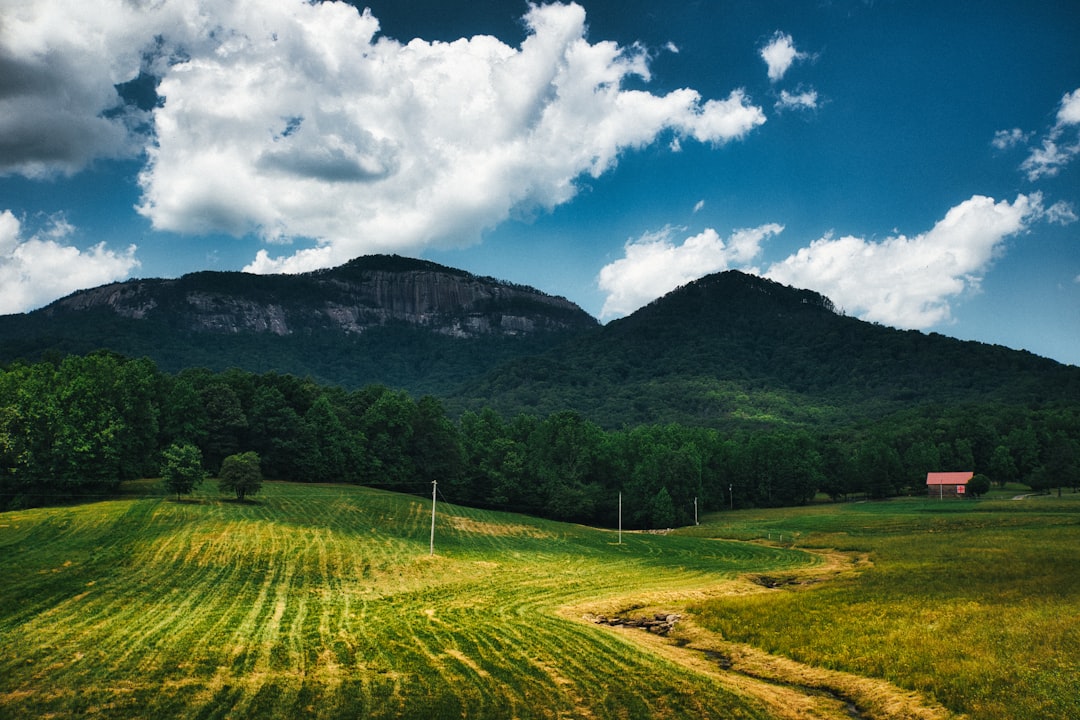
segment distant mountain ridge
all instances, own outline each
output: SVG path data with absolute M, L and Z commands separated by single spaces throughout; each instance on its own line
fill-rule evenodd
M 624 318 L 602 325 L 572 302 L 535 290 L 420 260 L 385 255 L 358 258 L 340 267 L 298 275 L 262 275 L 204 271 L 173 280 L 136 280 L 80 291 L 30 314 L 0 317 L 0 362 L 106 349 L 134 357 L 147 356 L 169 373 L 192 367 L 287 373 L 349 388 L 376 383 L 440 397 L 452 413 L 489 407 L 506 416 L 574 411 L 607 427 L 672 422 L 721 428 L 773 426 L 834 427 L 868 421 L 911 409 L 995 403 L 1031 407 L 1065 403 L 1080 407 L 1080 369 L 1016 350 L 872 324 L 838 313 L 828 297 L 736 271 L 709 275 L 677 289 Z
M 419 393 L 442 393 L 508 359 L 541 352 L 566 337 L 598 328 L 598 321 L 569 300 L 523 286 L 480 276 L 427 261 L 388 255 L 362 256 L 336 268 L 295 275 L 257 275 L 238 272 L 197 272 L 174 279 L 137 279 L 79 291 L 31 313 L 0 317 L 0 362 L 106 349 L 134 357 L 147 356 L 168 372 L 192 367 L 288 373 L 348 387 L 379 383 Z
M 596 321 L 572 302 L 531 288 L 480 277 L 430 262 L 393 256 L 366 256 L 336 268 L 297 275 L 256 275 L 232 272 L 197 272 L 174 279 L 131 280 L 76 292 L 38 311 L 45 318 L 106 308 L 122 318 L 141 320 L 163 315 L 171 326 L 197 332 L 238 334 L 243 332 L 266 333 L 282 336 L 309 330 L 335 329 L 347 333 L 359 333 L 397 322 L 426 328 L 435 333 L 459 337 L 474 337 L 493 334 L 514 336 L 554 330 L 559 331 L 596 326 Z
M 542 414 L 571 408 L 610 427 L 656 422 L 676 422 L 717 427 L 751 424 L 822 426 L 861 421 L 917 407 L 996 402 L 1029 406 L 1054 402 L 1080 402 L 1080 370 L 1024 351 L 877 325 L 840 314 L 825 296 L 736 271 L 726 271 L 693 281 L 593 334 L 576 338 L 538 357 L 511 361 L 460 390 L 454 401 L 472 409 L 488 404 L 505 413 L 524 411 Z

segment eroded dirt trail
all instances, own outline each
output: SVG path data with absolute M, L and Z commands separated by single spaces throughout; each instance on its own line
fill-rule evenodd
M 783 587 L 826 582 L 861 570 L 869 565 L 867 556 L 828 551 L 806 551 L 815 553 L 823 562 L 811 567 L 789 571 L 777 577 L 749 574 L 730 581 L 692 591 L 657 592 L 627 596 L 563 608 L 559 614 L 586 623 L 592 623 L 717 684 L 722 689 L 760 701 L 777 720 L 959 720 L 964 718 L 918 694 L 902 689 L 883 680 L 816 667 L 764 652 L 746 644 L 732 642 L 697 625 L 689 606 L 712 597 L 784 591 Z M 647 631 L 633 623 L 611 625 L 611 619 L 669 616 L 679 615 L 674 626 Z

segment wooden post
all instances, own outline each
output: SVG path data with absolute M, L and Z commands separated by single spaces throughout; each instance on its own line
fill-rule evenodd
M 432 503 L 431 531 L 430 538 L 430 555 L 433 556 L 434 552 L 435 515 L 436 513 L 436 497 L 437 481 L 433 480 Z

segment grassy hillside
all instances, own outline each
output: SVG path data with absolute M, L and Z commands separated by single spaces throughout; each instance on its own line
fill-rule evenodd
M 949 502 L 919 499 L 732 513 L 689 531 L 728 538 L 785 537 L 803 547 L 825 547 L 868 554 L 871 565 L 863 572 L 820 585 L 784 584 L 784 575 L 777 577 L 778 588 L 769 594 L 714 599 L 695 606 L 696 621 L 725 638 L 811 665 L 881 678 L 926 695 L 975 720 L 1032 718 L 1066 720 L 1080 716 L 1080 494 L 1012 499 L 1019 486 L 1010 491 L 994 491 L 998 499 Z
M 0 717 L 456 717 L 951 718 L 933 699 L 974 718 L 1075 717 L 1077 632 L 1080 503 L 1073 499 L 936 505 L 921 501 L 722 514 L 703 526 L 665 535 L 616 533 L 440 504 L 436 524 L 436 555 L 429 557 L 430 504 L 419 499 L 361 488 L 270 483 L 255 503 L 236 504 L 208 492 L 179 503 L 148 493 L 86 505 L 0 513 Z M 586 613 L 649 615 L 655 611 L 688 613 L 668 639 L 582 621 Z M 1025 627 L 1047 656 L 1016 655 L 1021 666 L 1000 662 L 1018 646 L 996 647 L 1003 632 L 1022 642 Z M 959 631 L 974 662 L 925 671 L 950 658 Z M 732 648 L 733 639 L 811 663 L 805 666 Z M 853 551 L 849 556 L 779 546 L 796 542 Z M 992 704 L 979 699 L 1018 676 L 1024 680 Z M 907 620 L 918 623 L 910 639 L 884 631 Z M 961 565 L 941 564 L 946 547 L 956 548 Z M 830 622 L 843 630 L 846 645 L 828 640 Z M 941 574 L 955 577 L 963 591 L 950 596 Z M 901 648 L 903 662 L 888 662 L 892 648 Z M 979 548 L 994 561 L 972 561 Z
M 430 505 L 413 498 L 357 488 L 270 484 L 257 503 L 240 505 L 209 496 L 181 503 L 150 497 L 0 514 L 0 584 L 5 595 L 0 617 L 0 716 L 9 717 L 472 717 L 767 717 L 755 700 L 713 688 L 706 679 L 676 673 L 666 662 L 597 627 L 557 614 L 558 608 L 639 588 L 684 589 L 714 584 L 739 572 L 798 567 L 812 560 L 800 552 L 742 544 L 628 534 L 618 546 L 616 534 L 444 506 L 436 521 L 437 556 L 428 556 Z

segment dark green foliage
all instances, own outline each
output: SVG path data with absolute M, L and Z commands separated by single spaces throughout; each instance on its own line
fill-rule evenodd
M 181 494 L 189 494 L 205 480 L 206 474 L 202 466 L 202 454 L 196 446 L 190 443 L 182 443 L 174 443 L 163 451 L 160 473 L 164 486 L 169 493 L 176 495 L 178 501 Z
M 256 494 L 262 487 L 263 479 L 258 454 L 252 451 L 228 456 L 223 460 L 218 479 L 218 486 L 220 491 L 224 493 L 235 493 L 236 499 L 243 501 L 247 496 Z
M 356 442 L 359 438 L 351 437 L 327 395 L 320 395 L 304 415 L 301 425 L 297 428 L 295 437 L 299 440 L 295 455 L 300 465 L 298 479 L 311 482 L 355 482 L 360 476 L 356 468 L 360 463 L 358 455 L 362 443 Z
M 307 454 L 313 445 L 313 439 L 309 435 L 309 430 L 302 417 L 289 402 L 280 388 L 274 385 L 260 385 L 253 394 L 249 426 L 249 444 L 261 456 L 263 472 L 269 477 L 303 479 L 307 473 L 304 468 Z
M 413 437 L 413 419 L 416 406 L 406 393 L 385 388 L 373 388 L 375 396 L 359 418 L 360 429 L 367 441 L 370 458 L 362 479 L 364 483 L 395 489 L 408 489 L 413 481 L 415 470 L 414 459 L 410 450 Z
M 1033 471 L 1027 482 L 1032 489 L 1043 491 L 1057 488 L 1059 493 L 1062 487 L 1076 488 L 1080 483 L 1080 440 L 1076 439 L 1080 434 L 1074 430 L 1070 432 L 1055 428 L 1049 435 L 1041 453 L 1041 463 Z
M 553 415 L 536 425 L 526 440 L 527 454 L 527 470 L 531 476 L 530 481 L 538 493 L 540 505 L 555 519 L 584 521 L 594 517 L 597 503 L 601 501 L 602 489 L 599 481 L 602 464 L 603 431 L 596 425 L 580 417 L 577 413 L 566 411 Z
M 507 416 L 523 411 L 543 415 L 570 408 L 606 428 L 670 422 L 727 429 L 773 427 L 840 428 L 920 407 L 995 402 L 1030 407 L 1043 403 L 1080 403 L 1080 368 L 1065 366 L 1029 353 L 912 331 L 900 331 L 837 314 L 822 296 L 733 271 L 710 276 L 684 286 L 630 316 L 573 339 L 538 357 L 507 362 L 480 380 L 470 382 L 450 398 L 449 407 L 475 409 L 489 405 Z M 971 439 L 978 444 L 982 438 L 972 429 Z
M 433 481 L 454 483 L 463 471 L 463 451 L 458 430 L 448 418 L 440 401 L 430 395 L 426 395 L 417 402 L 413 421 L 412 442 L 410 450 L 418 481 L 426 483 Z
M 155 471 L 160 403 L 158 370 L 149 361 L 125 359 L 108 353 L 95 353 L 85 357 L 70 356 L 56 363 L 15 364 L 0 375 L 0 507 L 63 501 L 71 498 L 112 492 L 121 481 Z
M 248 420 L 242 408 L 239 397 L 230 385 L 224 382 L 216 381 L 202 388 L 200 395 L 206 418 L 205 433 L 202 448 L 206 461 L 210 467 L 219 466 L 225 457 L 236 453 L 241 446 L 245 434 L 248 429 Z
M 676 512 L 672 499 L 665 486 L 658 492 L 651 505 L 650 512 L 650 523 L 652 527 L 661 528 L 669 528 L 675 525 Z
M 372 256 L 357 259 L 341 267 L 299 275 L 256 275 L 232 272 L 197 272 L 175 280 L 136 280 L 76 294 L 30 314 L 0 317 L 0 362 L 41 359 L 49 354 L 85 354 L 104 347 L 126 355 L 151 357 L 162 370 L 177 373 L 196 366 L 221 371 L 235 367 L 258 373 L 277 371 L 351 388 L 380 383 L 414 393 L 445 393 L 508 360 L 545 351 L 567 337 L 596 327 L 597 322 L 578 307 L 527 287 L 476 276 L 430 262 L 393 256 Z M 436 316 L 427 305 L 415 318 L 400 308 L 424 299 L 423 279 L 437 276 L 434 286 L 447 278 L 477 289 L 477 299 L 455 307 L 453 292 Z M 481 320 L 497 328 L 505 315 L 524 316 L 532 330 L 515 334 L 494 333 L 465 336 L 446 330 Z M 355 314 L 363 330 L 345 327 L 336 319 L 340 313 Z
M 623 320 L 579 333 L 554 352 L 512 361 L 528 348 L 538 351 L 555 337 L 462 339 L 399 324 L 374 327 L 349 338 L 313 325 L 297 336 L 202 333 L 162 325 L 162 333 L 128 334 L 184 366 L 197 357 L 212 359 L 205 367 L 165 367 L 104 352 L 12 365 L 0 372 L 0 506 L 107 495 L 124 479 L 155 473 L 170 445 L 188 443 L 198 448 L 211 469 L 244 449 L 256 452 L 263 474 L 274 479 L 360 483 L 420 494 L 429 494 L 434 480 L 449 501 L 615 526 L 620 492 L 628 528 L 690 524 L 696 499 L 702 511 L 807 503 L 821 490 L 835 500 L 924 493 L 927 471 L 973 470 L 997 482 L 1020 481 L 1040 490 L 1080 484 L 1080 370 L 1012 351 L 874 326 L 836 314 L 824 297 L 737 273 L 725 273 L 695 282 Z M 301 278 L 272 279 L 205 272 L 184 279 L 184 288 L 207 294 L 236 291 L 261 301 L 306 303 L 311 280 L 350 282 L 378 264 L 417 268 L 402 258 L 381 258 Z M 103 325 L 86 328 L 100 340 L 118 323 L 139 322 L 140 333 L 169 315 L 137 322 L 99 309 Z M 159 305 L 188 302 L 166 280 Z M 491 301 L 491 316 L 527 299 Z M 292 365 L 319 369 L 305 377 L 279 371 Z M 90 317 L 54 312 L 57 323 Z M 456 394 L 419 392 L 461 386 Z M 372 377 L 394 378 L 385 384 L 358 381 Z M 326 385 L 325 377 L 350 380 Z
M 991 481 L 987 476 L 981 473 L 976 473 L 967 484 L 966 493 L 975 498 L 983 496 L 991 489 Z
M 987 469 L 989 474 L 999 485 L 1004 486 L 1007 482 L 1014 481 L 1018 475 L 1017 465 L 1010 450 L 1010 448 L 1004 445 L 997 445 L 993 452 Z
M 623 495 L 623 522 L 630 529 L 692 524 L 695 499 L 702 513 L 721 509 L 803 504 L 821 490 L 836 499 L 924 493 L 926 472 L 945 469 L 973 469 L 982 475 L 1014 467 L 1018 478 L 1040 489 L 1076 484 L 1080 409 L 1074 406 L 1025 408 L 1006 404 L 977 404 L 913 409 L 871 422 L 814 431 L 796 426 L 723 431 L 674 423 L 646 424 L 610 431 L 572 410 L 541 416 L 518 414 L 508 421 L 490 408 L 465 412 L 455 424 L 436 397 L 419 398 L 380 385 L 349 391 L 286 375 L 192 369 L 175 376 L 160 374 L 152 363 L 100 354 L 53 363 L 14 365 L 0 373 L 0 478 L 5 506 L 90 497 L 113 491 L 119 479 L 136 477 L 136 468 L 167 471 L 177 447 L 199 448 L 209 467 L 247 447 L 261 463 L 261 473 L 274 479 L 363 483 L 427 496 L 434 480 L 448 500 L 461 504 L 514 510 L 561 519 L 614 526 L 618 521 L 618 495 Z

